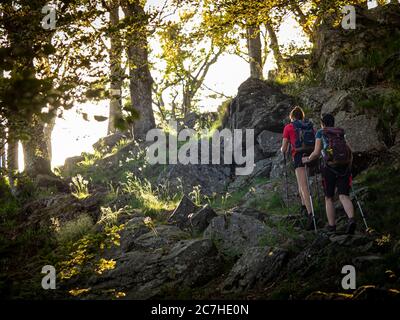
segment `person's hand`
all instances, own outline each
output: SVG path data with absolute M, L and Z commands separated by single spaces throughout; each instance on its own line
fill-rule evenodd
M 302 163 L 305 164 L 310 162 L 309 158 L 307 157 L 303 157 L 302 159 Z

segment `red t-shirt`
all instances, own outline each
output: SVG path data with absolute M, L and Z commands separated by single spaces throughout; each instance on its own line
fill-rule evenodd
M 292 156 L 293 158 L 296 152 L 295 146 L 296 140 L 296 132 L 293 123 L 290 123 L 284 127 L 283 136 L 283 138 L 285 138 L 289 141 L 291 145 L 291 150 Z

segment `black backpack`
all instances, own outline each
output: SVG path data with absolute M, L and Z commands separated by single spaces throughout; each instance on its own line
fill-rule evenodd
M 323 136 L 327 145 L 323 152 L 323 158 L 326 164 L 333 167 L 342 166 L 350 166 L 352 159 L 352 153 L 346 142 L 345 137 L 345 131 L 340 128 L 330 128 L 323 128 Z
M 294 129 L 295 127 L 296 137 L 295 146 L 296 152 L 310 153 L 313 152 L 315 145 L 315 133 L 314 129 L 313 124 L 312 122 L 307 120 L 303 121 L 299 120 L 295 120 L 293 123 Z

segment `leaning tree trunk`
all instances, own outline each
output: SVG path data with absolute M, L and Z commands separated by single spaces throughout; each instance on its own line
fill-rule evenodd
M 278 69 L 278 71 L 281 70 L 283 59 L 280 49 L 278 39 L 275 31 L 270 23 L 265 23 L 266 29 L 267 30 L 270 41 L 270 47 L 273 53 Z
M 148 57 L 148 52 L 147 29 L 148 19 L 144 10 L 139 0 L 128 1 L 124 4 L 123 8 L 125 15 L 134 25 L 134 31 L 129 32 L 127 36 L 130 83 L 130 95 L 133 108 L 135 108 L 139 115 L 139 119 L 134 122 L 133 129 L 133 134 L 135 139 L 144 139 L 149 130 L 155 128 L 155 120 L 152 105 L 152 88 L 153 80 L 150 73 Z
M 51 160 L 48 148 L 48 144 L 46 140 L 45 129 L 45 124 L 37 116 L 33 115 L 30 122 L 27 126 L 30 137 L 28 141 L 24 141 L 23 144 L 24 155 L 25 171 L 29 176 L 35 177 L 39 174 L 49 175 L 53 175 L 51 168 Z
M 260 27 L 249 26 L 247 29 L 247 41 L 248 51 L 250 63 L 250 72 L 252 78 L 263 79 L 262 53 L 260 30 Z
M 118 130 L 115 125 L 116 124 L 116 120 L 122 117 L 122 103 L 121 99 L 122 87 L 122 83 L 123 71 L 121 67 L 122 49 L 120 34 L 118 31 L 113 31 L 110 36 L 110 40 L 111 46 L 109 51 L 110 59 L 110 107 L 109 114 L 108 131 L 107 129 L 108 134 L 114 133 Z M 119 22 L 119 4 L 114 4 L 109 8 L 110 20 L 110 27 L 115 28 Z

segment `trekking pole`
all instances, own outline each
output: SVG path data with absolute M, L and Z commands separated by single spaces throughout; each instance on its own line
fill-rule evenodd
M 289 200 L 288 183 L 287 166 L 286 152 L 285 154 L 284 152 L 284 173 L 285 177 L 286 201 L 287 213 L 289 216 Z
M 362 217 L 363 221 L 365 225 L 367 231 L 369 228 L 363 211 L 359 200 L 354 189 L 353 185 L 351 186 L 352 192 L 356 201 Z
M 310 185 L 309 182 L 308 167 L 306 163 L 305 165 L 305 172 L 306 176 L 307 186 L 309 192 L 310 202 L 312 213 L 312 217 L 315 231 L 317 234 L 317 228 L 315 214 L 314 209 L 313 202 Z

